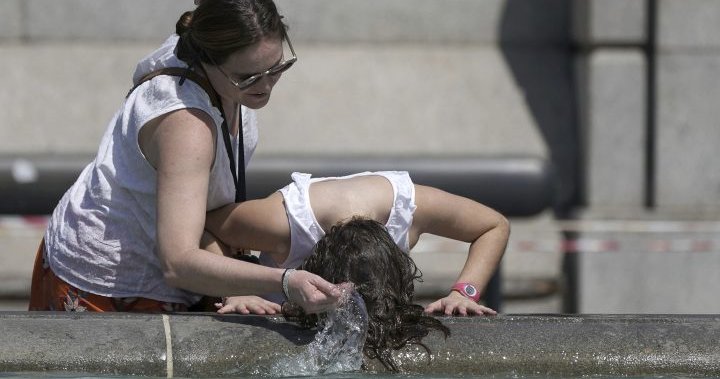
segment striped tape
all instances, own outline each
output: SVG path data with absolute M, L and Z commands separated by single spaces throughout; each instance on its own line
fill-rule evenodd
M 49 218 L 48 216 L 41 216 L 29 215 L 27 216 L 0 216 L 0 237 L 35 237 L 42 236 L 47 225 Z
M 636 252 L 663 253 L 682 252 L 703 253 L 720 252 L 720 238 L 712 239 L 704 237 L 691 238 L 686 237 L 682 238 L 655 238 L 635 239 L 583 238 L 553 241 L 552 240 L 532 239 L 511 240 L 508 245 L 507 251 L 511 251 L 523 253 L 553 253 L 557 252 L 568 253 Z
M 631 251 L 657 253 L 682 252 L 695 252 L 699 253 L 720 252 L 720 221 L 675 221 L 613 220 L 580 220 L 578 221 L 553 221 L 544 229 L 520 229 L 513 232 L 507 250 L 526 253 L 536 252 L 543 253 L 627 252 Z M 42 236 L 50 216 L 40 215 L 7 215 L 0 217 L 0 237 Z M 573 234 L 578 238 L 562 239 L 564 231 Z M 443 249 L 443 245 L 436 248 Z M 435 250 L 431 246 L 428 250 Z

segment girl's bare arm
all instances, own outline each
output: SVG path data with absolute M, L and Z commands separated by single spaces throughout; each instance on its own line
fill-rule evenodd
M 207 213 L 205 229 L 212 234 L 222 242 L 235 249 L 254 250 L 275 253 L 289 252 L 290 243 L 290 231 L 282 197 L 278 191 L 266 198 L 257 200 L 251 200 L 236 204 L 230 204 Z
M 509 223 L 506 218 L 494 210 L 475 201 L 431 187 L 416 185 L 416 202 L 417 208 L 414 215 L 413 229 L 417 235 L 428 233 L 470 243 L 467 259 L 455 282 L 467 282 L 472 284 L 482 293 L 498 266 L 506 248 L 510 230 Z M 453 309 L 452 312 L 464 313 L 462 309 Z M 432 311 L 440 310 L 439 306 L 431 307 Z M 452 292 L 451 296 L 456 297 L 460 294 Z M 448 313 L 447 306 L 443 306 L 445 312 Z

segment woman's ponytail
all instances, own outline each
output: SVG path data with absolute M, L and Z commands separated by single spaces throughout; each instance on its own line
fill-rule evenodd
M 176 34 L 181 36 L 185 33 L 191 28 L 193 15 L 193 11 L 185 11 L 180 17 L 176 24 Z
M 196 0 L 197 7 L 192 11 L 183 12 L 176 24 L 176 32 L 182 42 L 178 44 L 177 56 L 187 62 L 199 59 L 202 63 L 213 64 L 223 64 L 230 55 L 267 37 L 273 37 L 282 38 L 285 27 L 275 5 L 273 0 Z

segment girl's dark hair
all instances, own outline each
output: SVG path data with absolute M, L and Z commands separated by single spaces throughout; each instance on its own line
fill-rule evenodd
M 176 56 L 185 61 L 191 63 L 197 60 L 210 64 L 223 64 L 231 54 L 248 46 L 255 44 L 265 37 L 273 37 L 284 38 L 287 26 L 282 22 L 282 18 L 272 0 L 206 0 L 201 2 L 194 11 L 189 11 L 182 14 L 176 24 L 176 32 L 180 37 Z
M 422 344 L 421 339 L 433 329 L 443 332 L 447 338 L 450 330 L 435 318 L 423 313 L 423 307 L 412 303 L 414 292 L 414 280 L 420 280 L 422 274 L 409 255 L 398 247 L 384 226 L 376 221 L 357 217 L 344 223 L 336 224 L 316 245 L 313 253 L 300 268 L 314 273 L 333 283 L 352 282 L 364 301 L 367 309 L 369 322 L 367 338 L 364 347 L 364 355 L 370 359 L 377 359 L 389 370 L 398 371 L 398 366 L 391 352 L 410 344 L 419 344 L 430 352 L 426 345 Z M 317 324 L 317 315 L 305 315 L 301 313 L 297 320 L 303 325 L 312 327 Z

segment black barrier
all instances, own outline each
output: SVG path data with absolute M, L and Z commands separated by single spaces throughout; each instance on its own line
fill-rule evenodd
M 51 213 L 58 201 L 76 179 L 84 167 L 91 161 L 92 157 L 85 155 L 38 155 L 34 156 L 8 156 L 0 157 L 0 214 L 43 215 Z
M 551 206 L 553 191 L 552 169 L 546 160 L 532 157 L 344 157 L 327 156 L 323 157 L 255 157 L 247 169 L 248 198 L 265 197 L 290 182 L 290 174 L 294 171 L 310 173 L 315 177 L 344 175 L 362 171 L 395 170 L 409 171 L 415 183 L 433 186 L 483 203 L 510 217 L 522 217 L 536 215 Z M 0 214 L 42 215 L 51 213 L 57 202 L 92 158 L 88 156 L 68 156 L 40 155 L 34 156 L 0 156 Z

